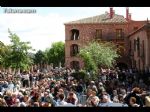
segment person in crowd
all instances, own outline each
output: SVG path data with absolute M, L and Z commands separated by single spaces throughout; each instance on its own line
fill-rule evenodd
M 8 106 L 5 99 L 1 98 L 0 99 L 0 107 L 8 107 Z
M 70 103 L 74 105 L 76 104 L 76 99 L 74 97 L 74 93 L 72 92 L 70 92 L 68 98 L 67 99 L 67 103 Z
M 88 89 L 92 89 L 94 91 L 98 92 L 97 88 L 94 81 L 91 81 L 89 87 L 88 85 Z
M 77 84 L 76 91 L 78 94 L 82 94 L 83 92 L 83 84 L 80 82 Z
M 9 108 L 10 107 L 13 105 L 12 95 L 12 92 L 10 91 L 6 91 L 6 95 L 4 95 L 4 98 Z
M 24 86 L 22 87 L 27 87 L 25 88 L 29 87 L 29 79 L 30 81 L 29 77 L 29 73 L 27 72 L 25 72 L 24 77 Z
M 90 94 L 90 96 L 88 98 L 86 103 L 87 107 L 96 107 L 99 103 L 99 99 L 96 95 L 96 92 L 95 91 L 91 91 Z
M 20 107 L 20 100 L 18 99 L 17 98 L 15 102 L 12 103 L 14 104 L 10 106 L 12 107 Z
M 118 97 L 119 103 L 124 104 L 124 96 L 121 94 L 119 94 Z
M 29 80 L 30 84 L 29 84 L 31 88 L 33 86 L 34 78 L 33 77 L 33 73 L 30 73 L 29 76 Z
M 118 99 L 118 95 L 117 90 L 113 90 L 113 94 L 111 96 L 111 100 L 116 103 L 120 102 L 119 101 Z
M 120 93 L 124 96 L 122 97 L 125 98 L 127 94 L 126 90 L 124 89 L 120 89 Z
M 40 99 L 39 93 L 34 93 L 33 97 L 30 99 L 31 104 L 39 101 Z
M 66 100 L 65 102 L 65 98 L 64 94 L 60 93 L 62 94 L 59 94 L 57 102 L 57 106 L 62 106 L 67 104 Z
M 0 77 L 0 106 L 19 107 L 53 107 L 71 105 L 82 107 L 83 106 L 90 107 L 103 106 L 107 107 L 111 102 L 111 104 L 116 103 L 126 104 L 130 107 L 143 107 L 146 103 L 145 96 L 149 90 L 148 86 L 149 87 L 143 77 L 138 74 L 137 72 L 129 73 L 129 70 L 103 70 L 103 72 L 99 71 L 99 79 L 94 80 L 90 78 L 87 80 L 82 79 L 78 80 L 71 74 L 75 72 L 71 69 L 61 69 L 57 68 L 58 70 L 51 69 L 50 71 L 46 72 L 37 72 L 37 69 L 33 72 L 29 72 L 17 73 L 22 75 L 16 78 L 15 74 L 11 74 L 6 72 L 1 72 Z M 133 73 L 137 80 L 132 80 Z M 142 89 L 145 95 L 141 94 L 142 93 Z M 137 78 L 137 74 L 138 76 L 140 78 Z M 115 75 L 118 74 L 118 76 Z
M 8 83 L 8 89 L 11 91 L 13 91 L 15 86 L 14 87 L 14 83 L 10 80 Z
M 136 98 L 135 97 L 131 97 L 129 101 L 131 107 L 138 107 L 141 106 L 136 103 Z
M 125 103 L 129 105 L 127 106 L 131 106 L 130 102 L 130 98 L 133 97 L 137 98 L 136 99 L 136 103 L 139 105 L 141 106 L 139 107 L 143 107 L 143 102 L 140 95 L 141 93 L 141 92 L 140 88 L 136 87 L 134 88 L 133 88 L 132 92 L 127 95 L 124 100 L 125 100 Z
M 17 99 L 18 99 L 16 93 L 12 93 L 12 103 L 15 104 Z
M 101 94 L 104 90 L 105 92 L 105 88 L 102 82 L 99 82 L 98 87 L 98 94 Z
M 98 105 L 103 107 L 104 105 L 104 107 L 107 106 L 105 107 L 109 106 L 110 103 L 113 103 L 111 100 L 109 95 L 107 94 L 105 94 L 104 96 L 103 94 L 100 104 Z

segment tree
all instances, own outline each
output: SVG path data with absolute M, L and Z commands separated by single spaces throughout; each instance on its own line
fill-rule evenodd
M 6 45 L 0 41 L 0 65 L 5 68 L 8 68 L 10 64 L 9 59 L 9 55 L 10 57 L 11 51 L 10 46 Z
M 3 57 L 5 56 L 6 47 L 3 42 L 0 41 L 0 65 L 3 61 Z
M 89 71 L 94 70 L 92 71 L 97 71 L 98 69 L 98 67 L 106 67 L 108 68 L 113 67 L 114 62 L 115 64 L 115 59 L 119 57 L 118 53 L 117 55 L 117 50 L 118 50 L 115 44 L 114 44 L 110 42 L 105 42 L 99 41 L 101 42 L 92 42 L 90 43 L 86 46 L 82 48 L 81 49 L 79 55 L 84 61 L 85 63 L 85 69 Z
M 24 42 L 20 41 L 20 38 L 15 34 L 13 34 L 9 29 L 8 33 L 9 31 L 9 38 L 12 40 L 10 40 L 11 42 L 10 47 L 11 51 L 10 49 L 11 52 L 9 56 L 8 55 L 7 60 L 9 63 L 9 67 L 16 69 L 26 70 L 29 69 L 30 66 L 33 62 L 28 54 L 29 50 L 33 50 L 31 46 L 30 45 L 29 46 L 30 42 Z
M 65 59 L 65 46 L 64 42 L 58 41 L 60 42 L 56 42 L 52 44 L 51 48 L 50 48 L 45 51 L 47 55 L 47 57 L 49 64 L 52 63 L 53 63 L 54 66 L 59 66 L 60 62 L 63 66 L 64 65 Z
M 40 66 L 41 68 L 42 66 L 42 65 L 47 63 L 47 60 L 45 52 L 44 52 L 40 50 L 38 51 L 37 51 L 34 57 L 34 62 L 35 64 L 39 64 Z

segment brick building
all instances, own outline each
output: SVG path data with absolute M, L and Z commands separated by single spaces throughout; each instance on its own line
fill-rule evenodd
M 150 23 L 148 23 L 144 25 L 135 31 L 131 33 L 128 37 L 130 41 L 130 45 L 129 45 L 130 47 L 129 52 L 130 54 L 131 64 L 133 68 L 137 68 L 139 70 L 146 70 L 150 69 L 150 51 L 149 53 L 150 49 Z
M 101 15 L 90 17 L 71 22 L 65 23 L 65 65 L 66 67 L 75 68 L 82 68 L 84 67 L 84 63 L 82 59 L 75 55 L 79 52 L 79 49 L 84 46 L 92 40 L 97 40 L 99 39 L 107 41 L 111 41 L 115 43 L 116 45 L 118 44 L 124 47 L 126 49 L 122 49 L 121 57 L 117 60 L 118 67 L 119 66 L 130 67 L 129 52 L 128 54 L 129 44 L 128 38 L 126 38 L 129 34 L 135 30 L 136 30 L 142 26 L 147 22 L 145 21 L 136 21 L 132 20 L 131 15 L 129 12 L 129 8 L 126 8 L 126 17 L 125 17 L 121 15 L 115 14 L 115 12 L 112 7 L 111 9 L 110 7 L 110 11 L 105 13 Z

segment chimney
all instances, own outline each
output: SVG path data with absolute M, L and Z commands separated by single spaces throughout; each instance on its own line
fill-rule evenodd
M 129 8 L 127 6 L 126 11 L 126 19 L 129 20 Z
M 131 17 L 131 13 L 129 13 L 128 17 L 128 21 L 129 20 L 133 19 Z
M 114 17 L 113 16 L 113 9 L 114 8 L 110 7 L 110 18 Z
M 149 23 L 148 17 L 147 19 L 147 23 Z

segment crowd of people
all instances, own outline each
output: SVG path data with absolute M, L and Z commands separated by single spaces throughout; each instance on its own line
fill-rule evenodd
M 0 70 L 0 106 L 11 107 L 57 107 L 62 106 L 85 107 L 108 107 L 112 105 L 128 107 L 145 107 L 150 106 L 150 93 L 149 95 L 150 89 L 150 85 L 146 84 L 144 79 L 139 75 L 135 72 L 131 72 L 130 70 L 121 70 L 117 69 L 113 70 L 106 70 L 99 72 L 97 80 L 90 80 L 90 79 L 86 81 L 82 79 L 78 80 L 71 74 L 76 71 L 73 70 L 64 68 L 64 69 L 55 70 L 55 69 L 45 72 L 39 72 L 39 70 L 35 70 L 34 72 L 25 71 L 21 73 L 15 74 L 7 73 Z

